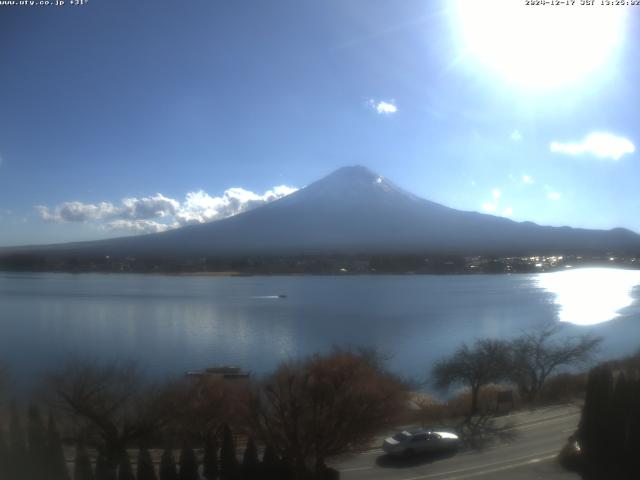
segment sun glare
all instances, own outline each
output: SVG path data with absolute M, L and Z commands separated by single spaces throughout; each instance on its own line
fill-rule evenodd
M 503 0 L 455 0 L 455 17 L 463 52 L 502 77 L 510 84 L 529 90 L 545 90 L 571 84 L 595 72 L 608 61 L 624 36 L 626 7 L 608 8 L 596 5 L 579 5 L 579 0 L 572 6 L 526 5 L 525 1 Z
M 572 323 L 578 325 L 592 325 L 612 320 L 620 316 L 620 310 L 630 306 L 636 301 L 633 290 L 640 286 L 640 273 L 636 270 L 624 270 L 601 268 L 585 268 L 566 271 L 540 274 L 536 280 L 537 286 L 555 295 L 554 303 L 558 306 L 558 317 L 560 321 Z

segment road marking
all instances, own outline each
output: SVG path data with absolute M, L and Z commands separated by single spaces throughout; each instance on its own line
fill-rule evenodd
M 519 425 L 512 425 L 499 429 L 503 432 L 513 430 L 530 430 L 546 423 L 564 420 L 569 420 L 581 414 L 578 412 L 565 415 L 547 418 Z M 362 452 L 358 452 L 354 455 L 374 455 L 385 452 L 380 448 L 369 450 Z M 571 428 L 560 431 L 560 433 L 572 432 L 576 428 Z
M 571 414 L 554 417 L 549 418 L 536 421 L 519 425 L 514 425 L 507 427 L 503 428 L 502 431 L 517 430 L 525 430 L 539 426 L 539 425 L 551 422 L 556 422 L 560 420 L 568 420 L 573 417 L 581 415 L 581 413 L 577 412 Z
M 435 473 L 422 476 L 408 478 L 402 480 L 419 480 L 440 477 L 453 474 L 461 473 L 461 476 L 450 478 L 468 478 L 523 466 L 536 463 L 550 459 L 557 455 L 557 449 L 544 452 L 540 452 L 519 457 L 461 469 L 440 473 Z M 503 428 L 503 430 L 527 430 L 538 427 L 551 422 L 556 422 L 564 420 L 569 420 L 581 414 L 580 412 L 576 412 L 545 418 L 535 421 Z M 364 467 L 353 467 L 342 469 L 338 469 L 342 472 L 351 472 L 371 470 L 376 467 L 366 466 Z M 383 450 L 379 448 L 357 453 L 355 454 L 359 456 L 384 454 Z M 501 465 L 489 470 L 483 470 L 479 472 L 472 472 L 473 470 L 484 469 L 495 465 Z M 576 429 L 574 427 L 569 429 L 563 429 L 560 433 L 572 432 Z M 509 462 L 521 462 L 513 464 L 502 465 Z M 551 454 L 547 456 L 535 458 L 538 455 L 544 455 Z M 467 456 L 470 452 L 465 452 L 460 454 Z
M 529 465 L 552 459 L 556 457 L 558 453 L 550 455 L 544 457 L 536 458 L 517 464 L 509 465 L 492 469 L 459 476 L 454 477 L 450 477 L 449 480 L 457 480 L 471 478 L 489 474 Z
M 402 480 L 421 480 L 425 479 L 445 476 L 455 474 L 467 472 L 510 462 L 516 462 L 525 461 L 521 463 L 497 467 L 497 471 L 504 470 L 542 461 L 546 459 L 555 457 L 558 453 L 557 449 L 556 449 L 535 453 L 512 459 L 508 459 L 496 462 L 459 469 L 446 472 L 435 473 L 426 475 L 406 478 Z M 465 475 L 476 475 L 476 471 Z M 535 457 L 541 455 L 546 455 L 545 457 L 535 458 Z M 483 473 L 481 474 L 491 473 L 492 469 Z M 451 477 L 450 480 L 454 478 L 465 478 L 464 476 L 462 477 Z
M 374 468 L 370 466 L 367 467 L 357 467 L 342 469 L 340 469 L 340 472 L 351 472 L 356 471 L 369 470 Z
M 533 422 L 520 425 L 514 425 L 502 428 L 501 431 L 520 430 L 526 430 L 540 426 L 541 424 L 545 424 L 551 422 L 555 422 L 559 420 L 568 420 L 576 416 L 581 415 L 578 411 L 570 414 L 554 417 L 543 419 Z M 384 453 L 382 449 L 374 449 L 355 453 L 355 455 L 360 455 L 360 456 L 377 454 Z M 573 428 L 569 429 L 565 429 L 560 432 L 563 433 L 576 430 Z
M 371 450 L 364 452 L 357 453 L 357 455 L 368 455 L 384 453 L 382 449 L 374 449 L 376 450 Z

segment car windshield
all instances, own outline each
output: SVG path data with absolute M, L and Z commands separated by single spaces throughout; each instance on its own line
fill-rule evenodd
M 402 432 L 400 433 L 394 434 L 392 438 L 397 441 L 401 442 L 406 441 L 410 438 L 406 433 Z

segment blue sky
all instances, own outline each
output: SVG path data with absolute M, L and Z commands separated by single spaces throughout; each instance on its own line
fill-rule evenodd
M 0 246 L 104 238 L 218 219 L 279 197 L 345 165 L 363 164 L 420 196 L 460 209 L 477 210 L 545 224 L 608 228 L 623 226 L 640 232 L 639 152 L 640 65 L 637 61 L 640 7 L 591 12 L 577 5 L 569 14 L 555 10 L 515 12 L 488 1 L 480 12 L 455 1 L 301 0 L 246 1 L 198 0 L 91 0 L 85 6 L 0 6 Z M 522 32 L 521 13 L 536 30 Z

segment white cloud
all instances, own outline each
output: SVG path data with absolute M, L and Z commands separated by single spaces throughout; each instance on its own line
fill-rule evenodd
M 529 175 L 525 174 L 523 174 L 521 178 L 523 183 L 526 184 L 531 184 L 535 183 L 535 182 L 534 178 Z
M 508 217 L 513 215 L 513 208 L 510 206 L 501 206 L 503 198 L 503 194 L 502 190 L 496 187 L 491 190 L 492 200 L 481 203 L 481 209 L 485 212 L 491 214 L 497 214 Z M 508 176 L 514 180 L 516 179 L 511 175 Z
M 484 202 L 482 205 L 482 210 L 488 213 L 492 213 L 496 212 L 497 208 L 498 208 L 497 204 L 489 202 Z
M 562 196 L 562 194 L 556 190 L 553 186 L 546 184 L 544 186 L 544 191 L 545 189 L 547 199 L 554 201 L 560 200 Z
M 156 233 L 165 231 L 173 227 L 166 224 L 144 219 L 130 220 L 118 219 L 106 223 L 104 226 L 107 230 L 120 231 L 128 233 L 142 234 L 149 233 Z
M 520 131 L 516 129 L 510 134 L 510 139 L 515 142 L 518 142 L 522 140 L 523 138 L 523 137 Z
M 134 198 L 126 198 L 122 200 L 122 209 L 121 216 L 132 219 L 147 219 L 160 217 L 164 217 L 168 215 L 175 215 L 180 207 L 180 203 L 159 193 L 150 197 Z
M 51 209 L 45 206 L 39 205 L 35 207 L 43 220 L 58 222 L 84 222 L 106 218 L 115 215 L 119 209 L 109 202 L 101 202 L 97 204 L 88 204 L 76 201 L 62 203 Z
M 82 222 L 115 219 L 129 219 L 134 220 L 156 218 L 176 214 L 180 205 L 178 201 L 164 196 L 159 193 L 153 196 L 138 198 L 125 198 L 121 201 L 121 205 L 117 206 L 110 202 L 101 202 L 97 204 L 84 203 L 78 201 L 64 202 L 51 209 L 41 205 L 35 207 L 43 220 L 58 222 Z
M 235 215 L 278 199 L 295 192 L 296 188 L 281 185 L 269 190 L 262 195 L 240 188 L 231 188 L 225 191 L 222 196 L 213 197 L 203 191 L 191 192 L 187 194 L 185 200 L 175 216 L 177 222 L 182 225 L 207 222 Z
M 582 141 L 565 143 L 554 141 L 550 143 L 550 151 L 556 153 L 568 154 L 573 156 L 587 154 L 603 159 L 618 161 L 623 155 L 635 152 L 635 146 L 630 140 L 607 133 L 595 132 L 586 136 Z
M 561 193 L 553 191 L 547 193 L 547 197 L 549 200 L 556 201 L 560 199 L 561 197 Z
M 388 115 L 396 113 L 398 109 L 393 100 L 388 101 L 378 101 L 371 99 L 367 102 L 370 107 L 376 110 L 378 114 Z
M 146 197 L 131 197 L 122 199 L 119 205 L 108 202 L 93 204 L 75 201 L 62 203 L 52 208 L 42 205 L 34 206 L 42 220 L 60 223 L 94 223 L 105 229 L 134 233 L 155 233 L 190 224 L 203 223 L 232 216 L 273 201 L 295 192 L 297 188 L 279 185 L 261 195 L 239 187 L 227 189 L 221 196 L 214 197 L 201 190 L 187 193 L 183 202 L 165 196 L 160 193 Z

